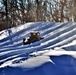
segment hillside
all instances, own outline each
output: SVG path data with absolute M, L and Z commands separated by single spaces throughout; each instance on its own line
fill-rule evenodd
M 55 22 L 33 22 L 31 23 L 26 23 L 26 24 L 11 28 L 11 29 L 4 30 L 0 32 L 0 75 L 32 75 L 64 75 L 76 75 L 76 23 L 74 22 L 59 23 Z M 25 38 L 28 38 L 31 31 L 39 31 L 41 36 L 45 38 L 37 42 L 33 43 L 29 45 L 23 45 L 22 41 L 24 37 Z

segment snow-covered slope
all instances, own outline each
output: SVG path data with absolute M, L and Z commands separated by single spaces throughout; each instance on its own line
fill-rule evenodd
M 31 75 L 63 75 L 76 75 L 76 23 L 70 22 L 63 23 L 49 22 L 36 22 L 32 23 L 28 23 L 6 30 L 0 32 L 0 75 Z M 32 31 L 39 31 L 41 36 L 45 38 L 44 39 L 37 42 L 33 43 L 29 45 L 23 45 L 22 40 L 24 37 L 28 38 L 29 34 Z M 12 71 L 12 74 L 11 73 Z

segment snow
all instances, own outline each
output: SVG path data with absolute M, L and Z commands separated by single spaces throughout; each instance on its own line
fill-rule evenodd
M 19 25 L 19 26 L 4 30 L 0 32 L 0 75 L 76 75 L 76 23 L 74 22 L 59 23 L 55 22 L 29 22 L 31 23 L 26 23 L 23 25 Z M 38 32 L 40 32 L 40 37 L 44 37 L 45 38 L 41 40 L 34 43 L 32 43 L 29 45 L 23 45 L 22 40 L 23 38 L 27 38 L 29 37 L 29 33 L 33 31 Z

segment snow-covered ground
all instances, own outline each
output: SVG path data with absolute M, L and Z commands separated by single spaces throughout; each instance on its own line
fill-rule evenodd
M 76 75 L 76 23 L 74 22 L 59 23 L 53 22 L 33 22 L 31 23 L 26 23 L 26 24 L 11 28 L 11 29 L 4 30 L 0 32 L 0 75 Z M 45 38 L 41 40 L 36 42 L 29 45 L 23 45 L 22 40 L 22 39 L 26 37 L 27 38 L 29 37 L 29 33 L 32 31 L 39 31 L 41 37 L 43 37 Z

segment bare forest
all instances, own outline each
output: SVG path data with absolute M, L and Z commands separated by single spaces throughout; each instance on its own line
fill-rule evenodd
M 6 28 L 16 26 L 20 24 L 23 24 L 27 22 L 35 22 L 42 21 L 49 22 L 47 21 L 60 22 L 64 22 L 68 21 L 67 22 L 69 21 L 76 22 L 76 0 L 0 0 L 0 31 Z

